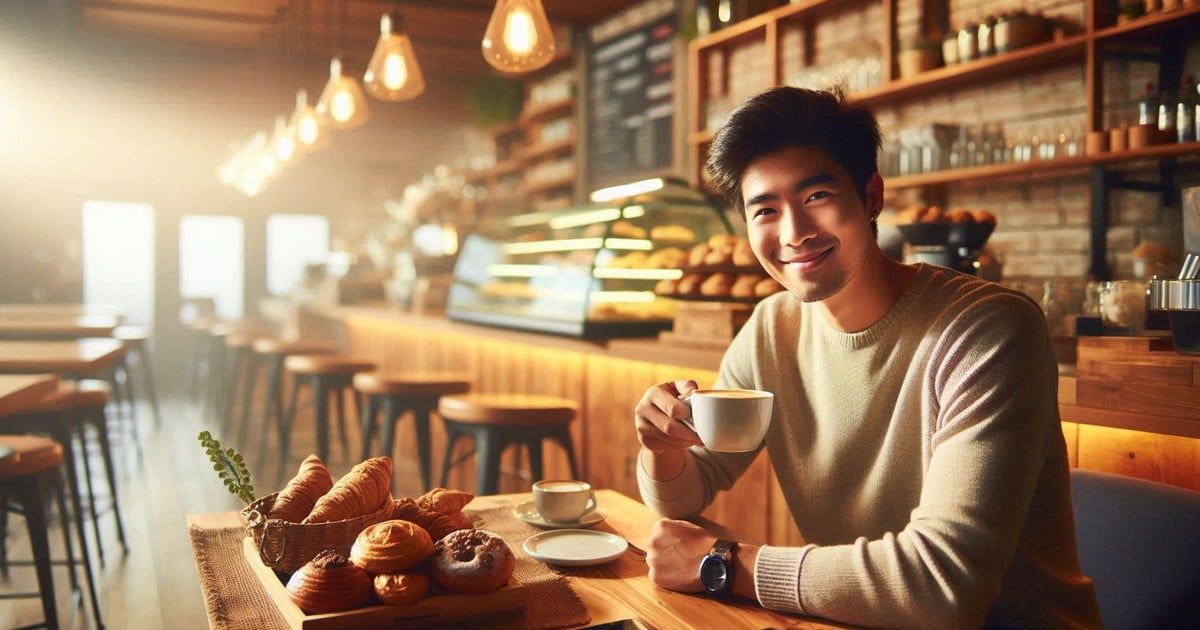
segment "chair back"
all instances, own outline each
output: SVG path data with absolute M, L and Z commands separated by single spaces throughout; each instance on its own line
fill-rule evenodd
M 1101 615 L 1108 630 L 1147 628 L 1200 628 L 1200 492 L 1139 479 L 1094 471 L 1074 469 L 1070 472 L 1078 551 L 1083 574 L 1094 580 Z

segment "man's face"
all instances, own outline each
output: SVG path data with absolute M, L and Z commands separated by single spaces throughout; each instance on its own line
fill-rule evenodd
M 839 293 L 855 276 L 866 260 L 874 241 L 870 221 L 877 211 L 876 180 L 868 188 L 869 209 L 860 197 L 847 173 L 823 151 L 815 148 L 794 146 L 785 148 L 752 162 L 743 175 L 741 182 L 750 242 L 753 250 L 767 272 L 798 298 L 806 302 L 824 301 Z

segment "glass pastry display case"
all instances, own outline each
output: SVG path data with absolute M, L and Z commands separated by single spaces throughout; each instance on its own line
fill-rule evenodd
M 648 336 L 671 327 L 676 301 L 653 292 L 660 280 L 680 278 L 689 249 L 714 235 L 732 232 L 726 216 L 706 196 L 685 187 L 669 187 L 613 201 L 594 202 L 557 211 L 520 214 L 492 222 L 467 237 L 460 252 L 448 298 L 447 315 L 455 320 L 586 338 Z

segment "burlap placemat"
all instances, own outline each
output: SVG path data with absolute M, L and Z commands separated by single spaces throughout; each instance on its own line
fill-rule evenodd
M 270 630 L 288 628 L 287 623 L 265 591 L 242 554 L 242 540 L 247 534 L 245 527 L 211 529 L 191 527 L 189 533 L 211 628 L 219 630 Z M 591 620 L 581 600 L 571 589 L 567 578 L 528 556 L 521 547 L 523 540 L 540 531 L 514 517 L 511 506 L 475 511 L 468 510 L 468 514 L 477 526 L 498 534 L 508 542 L 516 557 L 514 577 L 528 588 L 528 604 L 521 613 L 445 627 L 547 630 L 583 626 Z

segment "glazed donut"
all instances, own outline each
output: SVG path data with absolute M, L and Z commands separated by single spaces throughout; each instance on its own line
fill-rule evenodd
M 504 540 L 497 535 L 483 530 L 458 530 L 447 535 L 435 544 L 432 560 L 432 573 L 434 581 L 446 590 L 459 593 L 483 593 L 495 590 L 506 584 L 511 577 L 515 566 L 514 555 Z
M 372 579 L 368 573 L 334 550 L 328 549 L 321 552 L 289 577 L 286 588 L 295 604 L 307 614 L 319 614 L 359 608 L 369 603 L 373 593 Z
M 423 561 L 433 551 L 433 543 L 430 534 L 421 526 L 405 520 L 388 520 L 369 526 L 359 533 L 350 550 L 350 561 L 373 575 L 399 573 L 407 570 Z
M 428 577 L 425 573 L 417 572 L 385 574 L 375 576 L 373 582 L 374 591 L 378 598 L 385 604 L 396 606 L 405 606 L 413 604 L 423 599 L 430 590 L 431 585 Z

